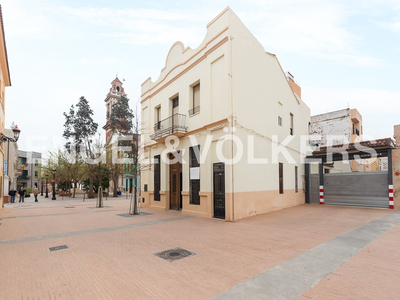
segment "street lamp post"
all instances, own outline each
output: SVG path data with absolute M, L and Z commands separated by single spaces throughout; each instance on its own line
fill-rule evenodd
M 44 185 L 43 181 L 43 177 L 41 177 L 41 196 L 43 196 L 43 183 Z
M 45 198 L 49 198 L 48 193 L 47 183 L 48 181 L 48 174 L 46 173 L 45 175 L 46 179 L 46 183 L 45 186 L 46 184 L 45 190 L 46 188 L 46 194 Z
M 9 142 L 13 142 L 15 143 L 18 141 L 20 133 L 18 126 L 15 126 L 12 130 L 14 134 L 14 136 L 13 138 L 5 136 L 3 133 L 0 133 L 0 146 L 3 142 L 7 142 L 7 174 L 9 182 L 8 187 L 9 190 L 10 188 L 10 181 L 9 176 L 10 178 L 9 171 Z M 3 180 L 2 184 L 4 188 L 4 177 L 6 176 L 3 176 Z
M 53 177 L 52 187 L 53 189 L 53 195 L 52 200 L 56 200 L 55 187 L 55 178 L 56 170 L 54 167 L 52 171 Z

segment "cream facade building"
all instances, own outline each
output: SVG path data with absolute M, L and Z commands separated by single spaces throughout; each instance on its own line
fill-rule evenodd
M 228 7 L 207 25 L 207 33 L 202 43 L 195 50 L 177 42 L 171 47 L 160 75 L 156 82 L 149 78 L 142 84 L 141 106 L 142 142 L 141 206 L 162 210 L 178 210 L 183 213 L 206 217 L 214 217 L 231 221 L 305 203 L 303 180 L 304 168 L 302 163 L 305 153 L 306 140 L 302 143 L 302 136 L 307 138 L 310 110 L 301 99 L 300 87 L 295 83 L 292 76 L 286 77 L 276 56 L 267 52 L 231 9 Z
M 0 75 L 0 133 L 4 135 L 5 133 L 5 125 L 4 127 L 5 119 L 5 87 L 11 86 L 9 67 L 8 62 L 6 45 L 5 38 L 3 21 L 1 5 L 0 7 L 0 17 L 1 21 L 0 40 L 0 66 L 1 70 Z M 4 201 L 3 191 L 4 169 L 4 154 L 5 143 L 2 143 L 0 147 L 0 182 L 3 184 L 0 184 L 0 209 L 3 205 Z

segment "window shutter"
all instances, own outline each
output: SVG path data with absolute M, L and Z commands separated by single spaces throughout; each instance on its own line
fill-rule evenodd
M 199 84 L 194 87 L 193 88 L 193 108 L 195 108 L 199 106 L 200 106 L 200 84 Z

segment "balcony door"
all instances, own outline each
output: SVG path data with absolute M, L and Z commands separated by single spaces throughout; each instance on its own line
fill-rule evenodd
M 172 115 L 171 119 L 172 123 L 172 132 L 170 133 L 174 133 L 176 128 L 175 127 L 179 125 L 178 115 L 179 111 L 179 96 L 178 96 L 173 99 L 172 100 Z
M 155 130 L 156 131 L 161 129 L 161 106 L 160 106 L 156 108 L 155 117 L 156 121 Z
M 174 115 L 178 113 L 179 113 L 179 96 L 178 96 L 173 99 L 172 100 L 172 115 Z
M 181 196 L 182 188 L 182 165 L 180 161 L 179 161 L 172 164 L 170 164 L 170 209 L 173 210 L 181 210 L 182 206 L 182 194 Z M 169 160 L 174 160 L 175 158 L 180 156 L 178 153 L 175 157 L 175 155 L 171 153 L 169 158 L 171 159 Z

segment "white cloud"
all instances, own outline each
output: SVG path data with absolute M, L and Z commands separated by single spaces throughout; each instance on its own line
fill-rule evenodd
M 28 2 L 17 0 L 4 0 L 1 2 L 5 26 L 6 38 L 11 37 L 21 37 L 27 39 L 42 39 L 47 38 L 52 27 L 49 20 L 42 11 L 48 4 L 46 0 L 41 0 Z
M 283 51 L 332 60 L 338 63 L 349 65 L 364 66 L 380 66 L 385 63 L 382 59 L 371 57 L 362 51 L 358 51 L 359 46 L 362 41 L 361 37 L 349 31 L 346 26 L 349 20 L 358 12 L 353 9 L 351 5 L 333 1 L 325 0 L 319 1 L 315 0 L 303 1 L 285 0 L 277 2 L 275 1 L 264 1 L 252 0 L 253 7 L 237 12 L 245 24 L 249 24 L 256 29 L 252 30 L 256 36 L 268 51 L 277 53 Z
M 359 5 L 353 5 L 330 0 L 308 0 L 300 2 L 296 0 L 250 0 L 244 5 L 243 1 L 232 2 L 231 6 L 239 16 L 264 46 L 266 51 L 278 53 L 283 51 L 335 61 L 336 63 L 355 66 L 381 66 L 385 64 L 385 60 L 368 55 L 360 45 L 363 41 L 361 37 L 349 31 L 346 27 L 348 21 L 356 14 L 360 14 Z M 75 8 L 64 6 L 57 8 L 58 12 L 76 17 L 88 23 L 104 27 L 104 31 L 99 35 L 115 37 L 119 42 L 124 43 L 141 45 L 160 44 L 172 44 L 178 40 L 196 47 L 203 40 L 205 33 L 205 24 L 216 16 L 221 11 L 216 11 L 214 7 L 224 5 L 225 1 L 203 1 L 195 9 L 172 9 L 168 10 L 156 9 L 127 9 L 99 8 L 87 7 Z M 367 10 L 371 10 L 373 5 L 369 5 Z M 110 28 L 115 31 L 110 33 Z M 237 4 L 238 10 L 234 9 Z
M 400 32 L 400 21 L 399 22 L 389 23 L 377 23 L 383 28 L 388 29 L 396 33 Z M 400 19 L 400 17 L 398 18 Z
M 80 62 L 81 64 L 86 65 L 90 65 L 107 64 L 113 64 L 120 63 L 121 61 L 121 59 L 113 57 L 97 57 L 99 58 L 86 59 L 82 59 Z
M 109 36 L 118 38 L 120 42 L 124 43 L 146 45 L 159 43 L 162 44 L 172 44 L 178 40 L 182 40 L 186 44 L 201 41 L 204 35 L 199 27 L 192 26 L 193 22 L 199 21 L 204 22 L 197 12 L 183 11 L 174 10 L 166 11 L 151 9 L 138 9 L 116 10 L 105 8 L 72 8 L 64 6 L 60 8 L 64 13 L 72 15 L 92 24 L 117 29 L 112 33 L 103 33 L 102 36 Z M 182 26 L 182 22 L 188 23 L 191 25 Z

